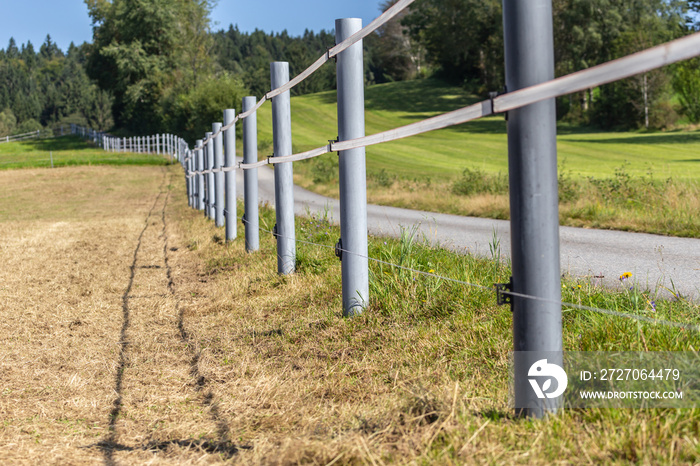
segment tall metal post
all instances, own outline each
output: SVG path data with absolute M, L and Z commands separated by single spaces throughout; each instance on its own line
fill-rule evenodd
M 291 162 L 276 164 L 274 170 L 277 248 L 278 274 L 290 274 L 294 272 L 296 264 L 296 255 L 293 190 L 293 167 Z M 290 92 L 286 91 L 272 99 L 273 145 L 274 156 L 278 157 L 292 154 L 291 114 L 290 97 Z M 289 81 L 289 64 L 285 62 L 272 62 L 271 67 L 271 90 L 277 89 Z
M 195 161 L 193 152 L 188 151 L 189 160 L 188 161 L 188 173 L 189 177 L 188 180 L 190 184 L 190 207 L 194 208 L 196 204 L 197 188 L 196 184 L 196 180 L 193 174 L 195 170 Z
M 188 160 L 185 166 L 184 175 L 185 173 L 186 191 L 187 191 L 188 205 L 191 207 L 193 204 L 193 199 L 194 191 L 192 185 L 193 178 L 190 177 L 192 169 L 191 166 L 191 160 Z
M 197 185 L 197 210 L 205 210 L 204 198 L 205 192 L 204 179 L 204 175 L 200 173 L 201 174 L 196 175 Z M 196 140 L 195 147 L 198 149 L 195 149 L 195 169 L 200 172 L 204 170 L 204 161 L 202 145 L 202 140 Z
M 246 250 L 250 252 L 259 250 L 259 230 L 258 207 L 258 168 L 244 170 L 244 203 L 245 235 Z M 243 160 L 245 164 L 257 162 L 257 124 L 256 111 L 243 120 Z M 242 110 L 244 112 L 250 111 L 256 104 L 256 97 L 252 96 L 243 97 Z
M 359 315 L 368 304 L 369 294 L 367 220 L 365 148 L 358 148 L 339 152 L 339 182 L 341 239 L 340 238 L 343 310 L 345 316 Z M 362 40 L 337 55 L 338 136 L 341 142 L 365 136 L 364 105 L 364 90 L 363 49 Z M 362 20 L 358 18 L 337 19 L 335 23 L 336 43 L 340 43 L 362 28 Z
M 209 196 L 210 192 L 209 187 L 209 174 L 204 174 L 204 213 L 205 217 L 209 217 L 210 210 L 209 206 L 211 202 Z M 209 163 L 208 150 L 208 143 L 202 145 L 203 166 L 203 170 L 205 171 L 210 169 Z M 210 133 L 205 133 L 204 139 L 205 141 Z
M 207 173 L 207 188 L 208 210 L 208 217 L 214 221 L 216 217 L 216 199 L 215 182 L 216 184 L 214 173 Z M 208 170 L 215 168 L 215 153 L 214 140 L 212 137 L 207 144 L 206 151 Z M 206 133 L 206 138 L 209 138 L 213 133 L 211 132 Z
M 224 173 L 225 183 L 225 225 L 226 241 L 232 241 L 236 239 L 237 235 L 237 215 L 236 192 L 236 172 L 232 170 Z M 235 125 L 224 132 L 224 148 L 225 154 L 224 167 L 231 169 L 235 167 L 236 161 L 236 148 Z M 224 125 L 227 126 L 233 122 L 236 114 L 235 109 L 226 109 L 224 112 Z
M 214 173 L 215 199 L 215 207 L 214 211 L 215 217 L 215 224 L 218 228 L 224 226 L 224 177 L 223 172 L 219 171 Z M 213 168 L 217 170 L 221 169 L 223 165 L 223 138 L 220 130 L 222 126 L 222 123 L 218 122 L 212 124 L 212 134 L 219 133 L 214 138 L 213 142 L 214 152 L 214 161 Z
M 508 150 L 511 216 L 512 288 L 514 292 L 542 298 L 548 301 L 512 297 L 514 349 L 514 389 L 516 413 L 523 416 L 543 417 L 546 413 L 556 411 L 561 404 L 560 398 L 538 398 L 530 382 L 530 378 L 543 385 L 546 381 L 539 381 L 529 373 L 535 362 L 546 358 L 548 364 L 562 365 L 562 339 L 561 304 L 555 304 L 561 300 L 555 101 L 550 99 L 508 112 Z M 554 63 L 551 0 L 503 0 L 506 84 L 509 92 L 554 79 Z

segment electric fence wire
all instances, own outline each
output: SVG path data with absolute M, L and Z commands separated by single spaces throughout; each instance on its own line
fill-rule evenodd
M 623 318 L 640 321 L 655 325 L 660 325 L 677 328 L 689 331 L 700 333 L 700 325 L 676 322 L 663 319 L 655 319 L 650 317 L 627 313 L 562 301 L 553 300 L 506 290 L 498 290 L 497 292 L 509 296 L 538 301 L 551 303 L 565 307 Z M 276 237 L 283 237 L 287 239 L 293 240 L 298 243 L 315 246 L 353 255 L 370 261 L 421 275 L 478 289 L 490 291 L 497 291 L 494 287 L 481 285 L 440 275 L 433 272 L 427 272 L 400 265 L 347 250 L 337 246 L 331 246 L 284 236 L 259 226 L 258 229 L 263 232 L 268 233 Z M 243 223 L 250 224 L 245 218 L 242 218 Z
M 237 169 L 251 169 L 266 165 L 304 160 L 326 154 L 388 142 L 463 123 L 487 116 L 502 113 L 544 100 L 569 94 L 629 77 L 700 55 L 700 32 L 646 50 L 540 84 L 501 95 L 494 95 L 488 100 L 415 123 L 372 135 L 346 141 L 329 141 L 328 145 L 297 154 L 279 157 L 270 156 L 265 160 L 250 164 L 238 163 L 237 167 L 214 168 L 202 171 L 188 171 L 186 178 L 204 174 L 233 171 Z M 264 102 L 289 90 L 307 78 L 329 60 L 383 25 L 409 6 L 415 0 L 400 0 L 368 25 L 349 38 L 330 49 L 307 69 L 284 85 L 265 94 L 250 111 L 238 114 L 232 122 L 207 138 L 184 158 L 185 162 L 192 158 L 194 150 L 202 150 L 207 143 L 222 132 L 230 129 L 240 120 L 246 118 L 258 110 Z M 571 303 L 556 301 L 504 290 L 498 292 L 510 296 L 555 303 L 563 306 L 700 332 L 700 326 L 675 322 Z M 473 287 L 486 289 L 490 288 L 426 272 L 408 268 L 338 248 L 339 251 L 359 256 L 375 262 L 424 275 Z M 301 240 L 294 241 L 335 249 L 331 247 Z M 261 228 L 259 230 L 274 234 L 268 230 Z

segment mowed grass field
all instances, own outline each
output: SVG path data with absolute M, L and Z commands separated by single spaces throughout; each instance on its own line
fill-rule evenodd
M 700 131 L 636 132 L 606 132 L 560 125 L 558 140 L 558 155 L 560 179 L 560 222 L 565 225 L 618 229 L 684 236 L 700 236 L 700 222 L 694 214 L 700 207 Z M 507 152 L 506 122 L 503 116 L 495 116 L 395 142 L 367 147 L 368 197 L 370 202 L 430 211 L 508 219 Z M 366 88 L 366 134 L 372 134 L 415 122 L 474 103 L 479 99 L 433 79 L 376 85 Z M 294 151 L 298 152 L 325 145 L 337 136 L 336 97 L 335 91 L 292 98 L 292 122 Z M 332 153 L 316 159 L 295 163 L 295 179 L 300 185 L 326 195 L 337 197 L 337 157 Z M 270 105 L 261 107 L 258 120 L 261 157 L 272 154 Z
M 700 178 L 700 131 L 677 131 L 652 133 L 632 132 L 600 132 L 561 124 L 558 139 L 558 159 L 563 168 L 576 176 L 604 177 L 613 175 L 615 170 L 627 162 L 631 163 L 628 172 L 633 175 L 645 175 L 651 169 L 657 177 Z M 436 179 L 451 179 L 459 176 L 464 168 L 475 167 L 490 171 L 507 171 L 507 146 L 506 123 L 504 116 L 493 116 L 460 125 L 394 142 L 367 147 L 368 173 L 374 173 L 384 169 L 401 177 L 413 178 L 430 176 Z M 369 86 L 365 90 L 366 134 L 369 135 L 412 123 L 472 104 L 482 100 L 464 92 L 461 88 L 450 86 L 436 80 L 418 80 Z M 292 98 L 292 125 L 294 150 L 301 151 L 322 146 L 337 136 L 336 91 L 322 93 Z M 271 107 L 266 104 L 259 111 L 258 124 L 261 149 L 269 149 L 260 155 L 271 155 Z
M 514 417 L 509 402 L 509 353 L 512 347 L 512 316 L 508 306 L 497 307 L 493 291 L 440 280 L 387 265 L 392 263 L 489 287 L 511 275 L 507 261 L 476 259 L 421 245 L 408 231 L 402 239 L 370 238 L 370 256 L 386 261 L 370 265 L 371 295 L 369 308 L 360 318 L 341 318 L 340 265 L 331 248 L 340 232 L 323 218 L 297 219 L 297 238 L 329 247 L 298 244 L 296 274 L 278 277 L 275 239 L 262 233 L 260 252 L 246 253 L 242 237 L 226 245 L 223 230 L 187 206 L 180 166 L 94 166 L 0 171 L 0 264 L 0 420 L 0 464 L 347 464 L 696 464 L 700 455 L 700 409 L 566 410 L 540 421 Z M 566 351 L 695 351 L 700 345 L 699 333 L 567 308 L 563 314 Z M 700 323 L 698 305 L 681 299 L 651 303 L 654 293 L 625 286 L 616 291 L 603 288 L 593 278 L 563 282 L 563 300 L 679 322 Z M 260 226 L 271 229 L 275 212 L 263 207 Z
M 56 167 L 90 165 L 163 165 L 170 162 L 167 158 L 153 154 L 120 153 L 108 152 L 87 142 L 78 136 L 67 135 L 61 137 L 5 143 L 0 143 L 0 170 L 20 168 L 45 167 Z

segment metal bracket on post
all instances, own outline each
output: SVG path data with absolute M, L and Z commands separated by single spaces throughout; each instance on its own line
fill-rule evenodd
M 501 306 L 506 304 L 511 305 L 511 312 L 512 310 L 512 295 L 506 293 L 513 291 L 513 280 L 511 276 L 509 283 L 503 283 L 495 284 L 496 291 L 497 305 Z
M 273 227 L 272 232 L 274 238 L 277 239 L 278 235 L 278 228 L 276 223 Z
M 494 106 L 494 99 L 499 96 L 507 94 L 507 86 L 504 86 L 502 91 L 493 91 L 489 92 L 489 97 L 491 106 L 491 110 L 495 115 Z M 508 120 L 508 112 L 506 111 L 507 112 L 503 112 L 504 118 L 507 122 Z
M 342 238 L 339 238 L 338 241 L 335 246 L 335 252 L 336 258 L 337 256 L 341 262 L 342 260 L 342 252 L 343 254 L 342 245 Z

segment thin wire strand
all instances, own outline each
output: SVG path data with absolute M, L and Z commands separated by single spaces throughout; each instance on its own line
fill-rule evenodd
M 511 291 L 502 290 L 498 292 L 506 295 L 559 305 L 566 307 L 635 320 L 657 325 L 662 325 L 700 333 L 700 325 L 675 322 L 663 319 L 656 319 L 644 316 L 588 306 L 543 298 Z M 341 248 L 283 236 L 261 227 L 258 227 L 260 231 L 266 232 L 278 237 L 282 237 L 288 239 L 304 244 L 320 247 L 333 250 L 337 250 L 378 263 L 426 276 L 484 290 L 496 291 L 493 286 L 489 287 L 460 280 L 391 263 L 383 260 L 370 257 Z M 249 224 L 250 222 L 243 218 L 242 221 Z

